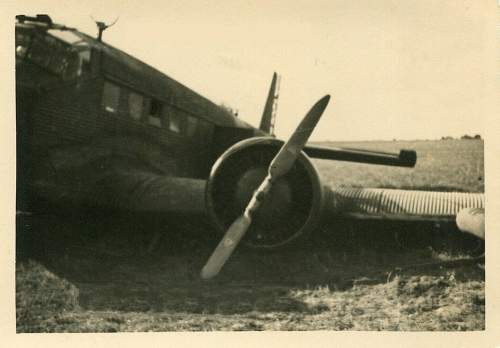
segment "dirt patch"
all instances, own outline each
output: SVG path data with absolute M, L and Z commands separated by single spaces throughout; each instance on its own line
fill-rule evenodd
M 64 262 L 49 260 L 19 264 L 17 274 L 18 293 L 17 299 L 18 313 L 18 332 L 103 332 L 126 331 L 199 331 L 320 330 L 409 330 L 425 331 L 448 330 L 484 330 L 484 270 L 473 264 L 452 269 L 413 270 L 409 272 L 400 272 L 387 283 L 387 275 L 397 260 L 436 260 L 436 253 L 429 250 L 416 250 L 410 253 L 385 255 L 364 253 L 363 263 L 358 255 L 327 255 L 327 250 L 313 252 L 316 257 L 310 257 L 311 252 L 274 254 L 257 258 L 253 253 L 237 253 L 225 273 L 216 282 L 204 282 L 193 276 L 205 257 L 190 259 L 186 255 L 166 256 L 153 259 L 122 259 L 108 262 L 105 269 L 95 274 L 77 271 L 79 263 L 99 268 L 99 259 L 89 254 L 61 258 Z M 185 265 L 193 263 L 193 271 Z

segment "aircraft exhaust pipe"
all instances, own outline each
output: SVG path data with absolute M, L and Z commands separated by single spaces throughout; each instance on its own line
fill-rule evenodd
M 122 210 L 159 213 L 204 214 L 204 204 L 203 197 L 206 183 L 202 180 L 165 176 L 142 171 L 115 171 L 98 176 L 97 180 L 90 180 L 82 184 L 74 183 L 65 185 L 55 182 L 46 182 L 39 181 L 35 183 L 35 189 L 41 197 L 72 207 L 95 207 Z
M 291 170 L 285 175 L 276 180 L 271 190 L 264 200 L 260 209 L 256 212 L 252 224 L 242 242 L 251 247 L 263 249 L 271 249 L 285 245 L 311 232 L 319 226 L 324 200 L 324 194 L 318 173 L 310 160 L 305 154 L 301 153 Z M 217 231 L 223 235 L 230 225 L 241 215 L 251 198 L 254 191 L 267 174 L 269 164 L 283 144 L 283 141 L 268 137 L 255 137 L 238 142 L 221 155 L 212 168 L 206 187 L 206 204 L 207 212 Z

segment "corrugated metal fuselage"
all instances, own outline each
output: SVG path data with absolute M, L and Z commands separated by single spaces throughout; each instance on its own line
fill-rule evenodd
M 59 186 L 62 190 L 94 187 L 98 189 L 105 178 L 112 177 L 113 173 L 140 172 L 173 177 L 202 179 L 207 177 L 211 166 L 219 154 L 234 142 L 254 135 L 254 129 L 188 88 L 132 57 L 103 43 L 87 38 L 89 55 L 85 71 L 72 78 L 63 78 L 45 68 L 39 59 L 30 59 L 30 49 L 22 56 L 16 54 L 16 62 L 18 174 L 18 209 L 30 209 L 30 203 L 39 186 L 47 185 L 53 188 Z M 48 35 L 46 31 L 23 29 L 23 34 L 29 36 L 33 52 Z M 34 53 L 51 55 L 49 46 Z M 68 196 L 68 192 L 59 193 Z

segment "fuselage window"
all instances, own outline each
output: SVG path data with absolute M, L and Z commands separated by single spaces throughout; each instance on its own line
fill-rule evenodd
M 180 133 L 181 127 L 181 119 L 179 114 L 175 112 L 174 112 L 170 114 L 170 118 L 169 127 L 170 131 L 177 133 Z
M 104 83 L 102 99 L 102 105 L 104 109 L 108 112 L 112 113 L 116 113 L 118 111 L 120 94 L 120 88 L 112 83 L 105 81 Z
M 129 112 L 131 117 L 136 120 L 140 120 L 142 116 L 143 104 L 144 103 L 143 96 L 139 94 L 130 91 L 128 100 L 129 108 Z
M 198 119 L 194 117 L 190 116 L 188 116 L 187 119 L 187 135 L 190 137 L 194 136 L 196 133 L 196 131 L 198 123 Z
M 90 73 L 91 69 L 90 58 L 91 57 L 90 50 L 80 50 L 78 53 L 78 66 L 77 75 L 80 76 Z
M 155 99 L 151 99 L 148 117 L 148 120 L 149 124 L 157 127 L 161 127 L 162 126 L 161 119 L 162 103 Z

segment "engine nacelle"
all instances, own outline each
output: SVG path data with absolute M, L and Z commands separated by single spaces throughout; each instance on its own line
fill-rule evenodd
M 302 152 L 291 170 L 284 176 L 278 179 L 253 217 L 253 222 L 242 242 L 250 247 L 261 248 L 276 248 L 291 242 L 315 229 L 320 222 L 324 199 L 324 194 L 318 173 L 309 158 Z M 213 165 L 206 188 L 206 205 L 208 213 L 216 228 L 222 235 L 237 217 L 241 215 L 251 198 L 253 193 L 268 173 L 268 166 L 283 144 L 283 141 L 268 137 L 255 137 L 238 142 L 223 153 Z

